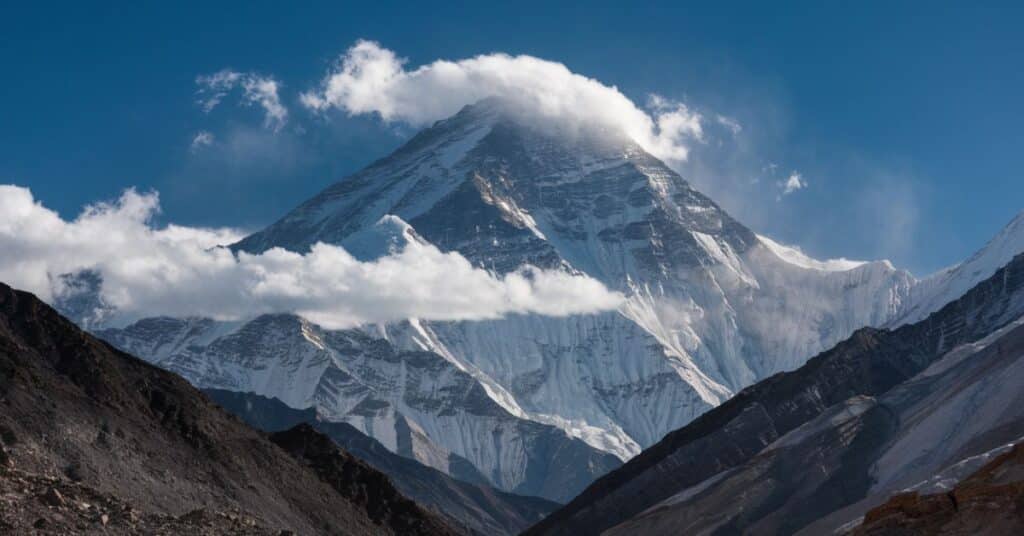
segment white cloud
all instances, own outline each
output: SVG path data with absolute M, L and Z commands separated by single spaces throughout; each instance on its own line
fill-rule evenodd
M 430 245 L 414 243 L 372 262 L 361 262 L 339 247 L 319 243 L 305 256 L 276 248 L 260 255 L 234 254 L 215 245 L 236 242 L 242 235 L 237 231 L 176 226 L 154 227 L 151 219 L 159 210 L 158 195 L 126 191 L 117 202 L 96 204 L 86 208 L 74 221 L 67 221 L 35 200 L 28 188 L 7 185 L 0 188 L 0 281 L 32 291 L 48 302 L 61 292 L 61 274 L 93 269 L 103 277 L 102 299 L 116 310 L 115 322 L 162 314 L 175 316 L 198 315 L 224 319 L 238 319 L 269 312 L 294 312 L 333 329 L 366 323 L 396 321 L 412 317 L 437 320 L 488 319 L 514 313 L 534 313 L 559 316 L 613 309 L 620 305 L 624 297 L 590 278 L 560 272 L 529 269 L 499 277 L 473 266 L 458 253 L 445 253 Z
M 688 154 L 688 142 L 702 138 L 702 116 L 681 103 L 653 95 L 646 109 L 641 109 L 616 88 L 573 72 L 563 64 L 526 55 L 514 56 L 497 53 L 453 61 L 441 60 L 409 70 L 405 68 L 406 61 L 374 42 L 361 40 L 349 49 L 316 90 L 304 93 L 300 99 L 306 107 L 320 111 L 336 107 L 351 115 L 376 113 L 386 121 L 398 121 L 420 126 L 451 116 L 465 105 L 493 96 L 519 102 L 522 108 L 543 117 L 567 119 L 588 124 L 593 122 L 619 128 L 652 154 L 668 161 L 684 161 Z
M 280 84 L 271 77 L 265 77 L 252 73 L 243 73 L 225 69 L 213 74 L 197 77 L 196 83 L 199 87 L 198 92 L 201 98 L 199 103 L 203 110 L 208 113 L 218 106 L 225 96 L 238 86 L 243 90 L 243 101 L 250 105 L 258 105 L 264 109 L 264 125 L 277 131 L 286 123 L 288 114 L 287 110 L 281 103 L 279 93 Z
M 781 195 L 788 195 L 796 191 L 807 187 L 807 182 L 805 181 L 800 173 L 793 171 L 785 181 L 780 182 L 780 186 L 782 190 Z
M 214 135 L 207 131 L 199 131 L 193 138 L 190 147 L 192 151 L 197 151 L 205 147 L 212 145 L 214 141 Z

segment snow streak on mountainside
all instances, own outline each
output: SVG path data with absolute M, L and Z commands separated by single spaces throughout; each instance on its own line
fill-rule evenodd
M 164 319 L 103 333 L 112 342 L 179 372 L 203 387 L 251 391 L 301 408 L 316 404 L 322 412 L 351 423 L 395 450 L 401 450 L 399 427 L 439 454 L 433 466 L 444 469 L 446 452 L 468 460 L 500 489 L 523 491 L 522 458 L 540 459 L 542 443 L 527 438 L 558 429 L 596 449 L 627 459 L 759 379 L 796 367 L 864 325 L 882 326 L 909 310 L 916 279 L 886 262 L 817 261 L 753 233 L 624 135 L 607 129 L 559 125 L 511 112 L 506 102 L 489 98 L 421 132 L 393 154 L 324 190 L 271 226 L 233 246 L 254 253 L 277 247 L 303 252 L 319 241 L 341 245 L 363 260 L 372 260 L 412 239 L 462 254 L 476 265 L 503 274 L 525 264 L 586 274 L 629 297 L 617 312 L 554 318 L 526 314 L 479 322 L 407 322 L 347 332 L 326 332 L 296 319 L 286 331 L 303 349 L 268 338 L 257 328 L 217 325 L 218 337 L 177 327 L 159 328 Z M 609 467 L 568 462 L 564 470 L 594 477 Z M 389 358 L 359 350 L 370 345 L 387 345 Z M 430 382 L 407 370 L 431 369 Z M 305 343 L 295 337 L 309 332 Z

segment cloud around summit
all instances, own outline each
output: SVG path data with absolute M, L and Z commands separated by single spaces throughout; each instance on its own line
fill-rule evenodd
M 620 129 L 655 156 L 670 161 L 685 161 L 691 144 L 702 139 L 704 116 L 680 102 L 653 95 L 645 107 L 640 107 L 616 88 L 572 71 L 561 63 L 526 55 L 486 54 L 458 60 L 439 60 L 414 68 L 407 68 L 408 61 L 375 41 L 360 40 L 345 52 L 317 87 L 302 94 L 300 100 L 307 108 L 317 111 L 336 109 L 351 115 L 376 114 L 385 121 L 421 126 L 449 117 L 463 107 L 488 97 L 497 97 L 515 101 L 539 116 L 584 124 L 596 123 Z

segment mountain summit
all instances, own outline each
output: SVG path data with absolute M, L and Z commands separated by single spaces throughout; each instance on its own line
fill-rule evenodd
M 242 240 L 236 247 L 254 253 L 273 247 L 302 251 L 318 241 L 342 244 L 352 235 L 390 215 L 408 222 L 421 237 L 443 249 L 457 251 L 479 265 L 505 272 L 527 262 L 547 268 L 567 264 L 607 281 L 626 276 L 647 278 L 699 260 L 703 249 L 691 233 L 674 232 L 683 228 L 720 239 L 739 254 L 757 242 L 757 237 L 623 134 L 604 126 L 536 117 L 509 101 L 492 98 L 464 108 L 460 113 L 421 132 L 394 153 L 330 187 L 266 229 Z

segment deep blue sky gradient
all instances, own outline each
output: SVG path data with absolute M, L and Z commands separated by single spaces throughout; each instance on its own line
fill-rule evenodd
M 818 2 L 777 6 L 764 2 L 690 6 L 668 3 L 640 8 L 624 3 L 446 3 L 445 7 L 386 3 L 246 2 L 100 4 L 8 2 L 0 11 L 0 182 L 29 186 L 43 203 L 72 218 L 85 203 L 114 198 L 128 186 L 161 191 L 165 222 L 255 228 L 271 221 L 325 186 L 395 148 L 412 131 L 371 118 L 313 117 L 298 106 L 297 94 L 316 85 L 332 62 L 360 37 L 375 40 L 409 59 L 409 66 L 491 52 L 528 54 L 565 63 L 572 70 L 615 86 L 640 103 L 651 91 L 738 119 L 744 125 L 742 149 L 727 146 L 695 161 L 689 177 L 751 227 L 821 257 L 888 258 L 920 275 L 961 259 L 982 244 L 1024 206 L 1024 104 L 1024 12 L 1019 3 L 965 8 L 926 3 Z M 285 84 L 282 96 L 292 115 L 288 128 L 276 135 L 260 128 L 260 110 L 226 103 L 207 116 L 195 105 L 195 77 L 227 67 L 272 75 Z M 766 161 L 801 172 L 811 186 L 782 199 L 736 186 Z M 236 143 L 218 155 L 189 152 L 190 138 L 201 129 Z

